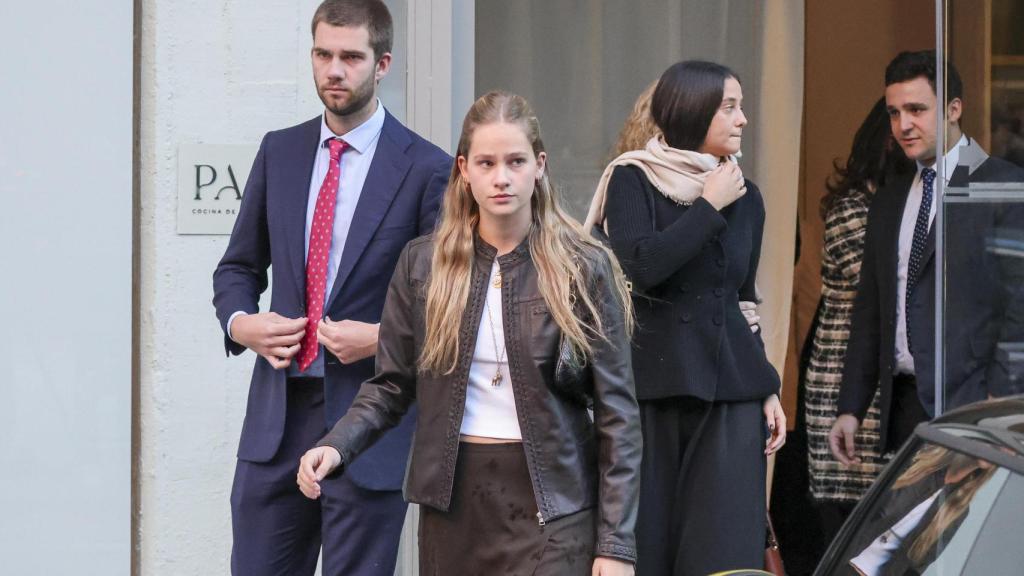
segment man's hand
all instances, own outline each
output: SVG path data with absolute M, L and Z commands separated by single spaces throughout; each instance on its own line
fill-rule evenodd
M 592 576 L 634 576 L 635 572 L 635 568 L 633 564 L 622 560 L 606 557 L 597 557 L 593 563 L 592 572 Z
M 760 317 L 757 313 L 757 303 L 749 301 L 739 301 L 739 307 L 752 332 L 755 333 L 760 329 L 759 323 Z
M 379 330 L 379 324 L 371 324 L 350 320 L 344 320 L 337 322 L 324 318 L 318 325 L 318 341 L 344 364 L 349 364 L 376 355 Z
M 321 493 L 320 481 L 337 468 L 341 463 L 341 454 L 334 448 L 327 445 L 310 449 L 301 457 L 297 477 L 297 484 L 304 495 L 311 499 L 318 499 Z
M 856 455 L 855 446 L 855 437 L 859 427 L 859 420 L 853 414 L 842 414 L 835 421 L 828 435 L 830 449 L 835 458 L 841 463 L 847 466 L 860 463 L 861 459 Z
M 787 431 L 786 417 L 779 398 L 777 394 L 772 394 L 763 401 L 763 409 L 770 435 L 766 443 L 765 455 L 769 456 L 775 453 L 785 444 Z
M 298 353 L 306 324 L 306 318 L 289 319 L 273 312 L 253 314 L 239 314 L 231 323 L 231 338 L 236 342 L 252 350 L 264 358 L 276 369 L 282 369 L 289 366 L 292 358 Z

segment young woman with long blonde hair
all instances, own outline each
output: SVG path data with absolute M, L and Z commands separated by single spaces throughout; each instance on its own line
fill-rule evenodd
M 298 483 L 307 497 L 320 497 L 319 481 L 355 458 L 401 418 L 415 400 L 419 410 L 405 487 L 406 499 L 421 504 L 420 554 L 422 574 L 632 575 L 641 447 L 638 407 L 634 395 L 629 343 L 632 313 L 627 285 L 612 254 L 588 236 L 559 206 L 558 195 L 548 180 L 545 151 L 536 117 L 523 97 L 494 91 L 478 99 L 467 113 L 436 233 L 410 242 L 399 259 L 382 318 L 376 376 L 364 384 L 349 411 L 320 443 L 301 459 Z

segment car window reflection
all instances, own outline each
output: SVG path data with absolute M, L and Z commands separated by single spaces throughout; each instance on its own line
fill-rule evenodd
M 935 445 L 925 445 L 909 462 L 871 512 L 849 548 L 847 566 L 850 573 L 870 576 L 923 574 L 942 554 L 963 524 L 979 491 L 991 480 L 999 468 L 989 462 Z

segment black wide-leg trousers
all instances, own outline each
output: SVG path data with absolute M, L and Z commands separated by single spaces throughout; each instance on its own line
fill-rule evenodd
M 763 568 L 766 524 L 766 458 L 764 454 L 767 431 L 761 401 L 725 402 L 706 402 L 688 396 L 640 402 L 644 446 L 637 536 L 638 544 L 637 576 L 702 576 L 719 571 Z

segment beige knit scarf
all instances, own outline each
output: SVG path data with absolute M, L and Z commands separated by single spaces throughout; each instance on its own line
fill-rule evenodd
M 624 153 L 613 160 L 605 169 L 600 179 L 592 200 L 584 225 L 584 230 L 588 233 L 594 225 L 605 223 L 604 209 L 608 184 L 612 173 L 615 167 L 629 165 L 638 167 L 657 190 L 666 197 L 680 205 L 689 205 L 701 196 L 706 178 L 719 165 L 719 158 L 713 155 L 672 148 L 666 144 L 662 135 L 650 138 L 644 149 Z M 736 156 L 729 156 L 727 161 L 736 162 Z

